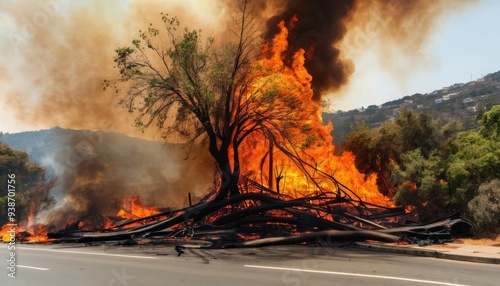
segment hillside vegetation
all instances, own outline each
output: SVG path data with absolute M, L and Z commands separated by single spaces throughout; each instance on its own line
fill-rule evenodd
M 339 111 L 335 113 L 324 113 L 323 118 L 324 122 L 332 121 L 334 128 L 332 133 L 337 150 L 340 152 L 347 135 L 358 123 L 362 122 L 371 128 L 377 127 L 387 120 L 391 120 L 399 113 L 401 109 L 409 109 L 418 112 L 425 112 L 431 115 L 432 119 L 441 121 L 447 123 L 456 120 L 462 123 L 464 130 L 477 130 L 480 126 L 476 119 L 479 116 L 494 105 L 500 104 L 500 71 L 489 74 L 478 80 L 465 83 L 458 83 L 429 93 L 423 94 L 418 93 L 413 95 L 406 96 L 397 100 L 387 102 L 379 106 L 373 105 L 361 107 L 350 111 Z
M 346 151 L 352 152 L 356 157 L 356 167 L 366 175 L 377 174 L 379 189 L 394 200 L 395 204 L 408 207 L 420 216 L 420 220 L 428 222 L 455 212 L 460 212 L 473 221 L 480 231 L 494 230 L 500 223 L 500 210 L 498 200 L 500 192 L 500 105 L 495 105 L 479 118 L 480 129 L 474 130 L 462 131 L 461 122 L 455 121 L 446 124 L 434 119 L 426 112 L 418 113 L 410 109 L 401 109 L 393 120 L 384 122 L 378 127 L 371 128 L 365 124 L 358 124 L 356 129 L 348 134 L 344 146 Z

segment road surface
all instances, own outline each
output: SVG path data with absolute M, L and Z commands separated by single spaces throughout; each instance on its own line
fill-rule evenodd
M 153 285 L 295 285 L 391 285 L 406 286 L 447 285 L 451 286 L 468 285 L 482 286 L 499 285 L 500 275 L 500 265 L 496 265 L 451 261 L 440 259 L 374 252 L 350 248 L 331 248 L 308 246 L 288 246 L 259 248 L 214 250 L 186 249 L 184 254 L 179 257 L 172 246 L 98 246 L 86 247 L 74 245 L 17 245 L 16 256 L 15 278 L 10 278 L 8 266 L 9 251 L 6 245 L 0 247 L 0 256 L 5 266 L 0 277 L 0 285 L 51 285 L 108 285 L 112 286 Z

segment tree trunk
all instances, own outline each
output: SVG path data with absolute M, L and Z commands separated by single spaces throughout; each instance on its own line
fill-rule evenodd
M 217 194 L 214 200 L 220 200 L 234 195 L 239 194 L 238 184 L 240 175 L 240 171 L 239 166 L 234 166 L 232 169 L 231 167 L 227 150 L 225 151 L 221 150 L 215 157 L 218 166 L 220 171 L 221 179 L 221 184 Z

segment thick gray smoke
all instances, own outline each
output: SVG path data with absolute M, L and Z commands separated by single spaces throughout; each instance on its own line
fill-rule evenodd
M 58 150 L 52 160 L 52 164 L 61 183 L 59 187 L 60 193 L 54 193 L 59 202 L 55 208 L 39 216 L 40 220 L 57 229 L 64 228 L 68 222 L 89 221 L 98 227 L 101 215 L 114 216 L 121 207 L 120 202 L 123 197 L 128 196 L 139 195 L 143 204 L 161 207 L 184 207 L 187 203 L 187 192 L 191 192 L 195 196 L 203 196 L 209 187 L 212 170 L 209 158 L 201 155 L 186 157 L 185 150 L 180 150 L 178 146 L 136 139 L 115 133 L 82 131 L 60 130 L 56 136 L 59 143 L 65 147 Z

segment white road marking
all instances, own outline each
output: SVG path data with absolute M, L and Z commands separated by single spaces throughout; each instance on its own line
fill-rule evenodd
M 342 272 L 326 271 L 306 269 L 293 268 L 279 267 L 266 266 L 254 265 L 244 265 L 244 267 L 256 268 L 265 269 L 275 270 L 292 271 L 306 272 L 311 273 L 328 274 L 335 275 L 352 276 L 372 278 L 394 280 L 405 281 L 431 284 L 453 286 L 470 286 L 468 285 L 451 283 L 434 281 L 407 278 L 399 277 L 378 275 L 362 274 Z
M 23 268 L 32 269 L 44 271 L 50 270 L 50 268 L 46 268 L 36 267 L 21 265 L 17 265 L 18 268 Z
M 159 259 L 156 257 L 143 256 L 129 255 L 114 254 L 106 253 L 84 252 L 76 251 L 69 251 L 53 249 L 49 249 L 31 248 L 20 248 L 23 250 L 45 251 L 47 252 L 66 253 L 74 254 L 95 255 L 101 256 L 122 257 L 127 258 L 148 259 Z

